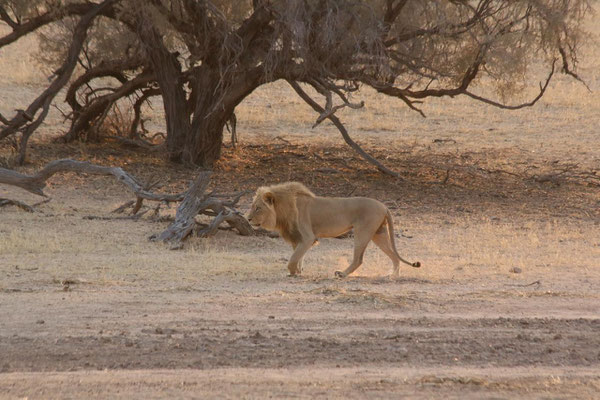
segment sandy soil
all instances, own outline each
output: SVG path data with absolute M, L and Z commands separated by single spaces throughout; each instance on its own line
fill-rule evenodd
M 209 239 L 191 238 L 183 251 L 173 251 L 145 239 L 166 225 L 151 218 L 124 220 L 108 213 L 131 197 L 116 183 L 107 178 L 67 176 L 54 178 L 49 192 L 53 200 L 31 215 L 16 208 L 3 208 L 1 221 L 0 342 L 0 398 L 159 398 L 172 397 L 263 398 L 267 397 L 332 398 L 448 397 L 453 398 L 595 398 L 600 388 L 600 323 L 598 211 L 589 204 L 598 204 L 600 197 L 596 189 L 574 184 L 513 183 L 530 188 L 515 197 L 531 196 L 537 207 L 515 207 L 511 199 L 479 197 L 479 192 L 452 185 L 435 185 L 448 204 L 442 208 L 432 192 L 419 199 L 408 195 L 395 210 L 401 254 L 424 263 L 422 269 L 404 268 L 400 280 L 390 281 L 384 277 L 392 266 L 383 254 L 371 247 L 357 275 L 345 280 L 333 279 L 333 271 L 349 263 L 353 239 L 324 240 L 308 254 L 303 278 L 286 278 L 285 263 L 290 250 L 281 240 L 264 237 L 243 238 L 227 231 Z M 369 185 L 373 192 L 401 195 L 407 188 L 382 187 L 359 174 L 352 181 L 358 188 Z M 7 187 L 2 195 L 34 203 L 34 197 Z M 226 181 L 229 172 L 221 170 L 216 179 Z M 163 219 L 174 210 L 162 210 Z
M 191 238 L 179 252 L 146 239 L 166 226 L 175 209 L 167 207 L 136 220 L 109 213 L 132 197 L 122 186 L 106 177 L 64 175 L 51 178 L 47 192 L 52 199 L 29 214 L 15 207 L 0 207 L 0 398 L 402 398 L 597 398 L 600 391 L 600 212 L 598 128 L 600 99 L 566 78 L 559 78 L 536 108 L 509 113 L 462 100 L 426 103 L 427 120 L 366 91 L 367 109 L 342 115 L 354 137 L 371 153 L 404 176 L 402 180 L 383 176 L 347 149 L 331 126 L 309 129 L 315 117 L 281 84 L 259 90 L 241 106 L 238 115 L 243 144 L 239 149 L 225 148 L 223 160 L 216 166 L 213 187 L 224 194 L 290 179 L 301 180 L 322 195 L 361 195 L 379 198 L 393 210 L 401 255 L 424 264 L 421 269 L 404 268 L 398 281 L 385 278 L 392 265 L 375 247 L 368 248 L 364 265 L 348 280 L 333 279 L 333 272 L 349 263 L 353 239 L 327 239 L 308 253 L 303 277 L 287 278 L 285 264 L 291 250 L 281 240 L 262 236 L 244 238 L 226 230 L 209 239 Z M 66 129 L 55 111 L 31 146 L 28 165 L 19 170 L 32 172 L 52 159 L 66 157 L 123 167 L 146 182 L 158 175 L 164 181 L 157 191 L 176 192 L 184 190 L 195 171 L 166 163 L 161 157 L 110 144 L 57 144 L 50 141 Z M 18 78 L 0 77 L 0 111 L 6 115 L 34 97 L 42 89 L 38 78 L 21 69 Z M 600 89 L 600 54 L 587 52 L 581 73 L 595 93 Z M 41 199 L 14 188 L 0 185 L 0 196 L 34 204 Z M 3 53 L 0 65 L 18 65 L 18 54 Z M 10 162 L 11 146 L 0 144 L 0 163 Z M 150 125 L 160 129 L 163 123 L 157 110 Z M 250 198 L 245 197 L 239 209 L 247 210 Z

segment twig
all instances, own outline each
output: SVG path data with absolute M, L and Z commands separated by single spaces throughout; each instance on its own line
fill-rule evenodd
M 276 136 L 274 139 L 282 141 L 287 144 L 293 144 L 290 141 L 280 136 Z
M 11 205 L 17 206 L 25 211 L 30 212 L 32 213 L 36 211 L 33 207 L 19 201 L 10 199 L 0 198 L 0 207 Z
M 121 213 L 126 209 L 129 207 L 133 206 L 136 201 L 134 200 L 130 200 L 119 207 L 110 212 L 113 213 Z
M 137 220 L 139 219 L 150 210 L 146 209 L 136 214 L 127 216 L 96 216 L 92 215 L 84 216 L 83 219 L 88 220 Z
M 541 285 L 541 281 L 539 280 L 537 280 L 533 282 L 528 284 L 506 284 L 506 286 L 521 287 L 526 287 L 536 285 Z

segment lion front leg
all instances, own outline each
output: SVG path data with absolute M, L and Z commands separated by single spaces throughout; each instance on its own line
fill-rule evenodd
M 315 240 L 309 241 L 304 241 L 297 244 L 293 244 L 294 251 L 288 263 L 288 268 L 290 276 L 294 276 L 300 274 L 302 270 L 302 261 L 305 254 L 312 246 Z

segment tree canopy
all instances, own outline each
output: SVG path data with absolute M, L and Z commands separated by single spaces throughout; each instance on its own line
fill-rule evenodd
M 0 140 L 18 135 L 23 162 L 28 139 L 40 125 L 59 90 L 66 86 L 70 126 L 64 137 L 68 141 L 88 134 L 101 125 L 110 109 L 121 99 L 130 97 L 135 113 L 129 135 L 135 137 L 140 121 L 140 106 L 151 96 L 162 96 L 167 126 L 166 151 L 171 160 L 208 166 L 219 158 L 225 124 L 231 119 L 237 106 L 259 86 L 279 80 L 287 80 L 301 98 L 318 111 L 317 124 L 328 118 L 341 130 L 347 143 L 354 144 L 334 112 L 343 107 L 359 108 L 363 104 L 351 102 L 348 97 L 362 86 L 372 87 L 383 95 L 399 98 L 412 109 L 420 113 L 419 104 L 429 97 L 464 96 L 496 106 L 512 109 L 533 105 L 543 94 L 557 69 L 579 80 L 575 72 L 583 36 L 582 21 L 591 8 L 588 0 L 430 0 L 239 0 L 105 0 L 101 1 L 65 0 L 0 0 L 0 19 L 12 29 L 0 39 L 0 48 L 34 31 L 41 32 L 45 61 L 56 68 L 51 83 L 35 101 L 12 117 L 0 116 Z M 539 85 L 538 95 L 523 104 L 508 104 L 512 95 Z M 477 84 L 485 80 L 492 82 L 496 90 L 493 99 L 477 93 Z M 540 84 L 531 72 L 532 65 L 545 67 L 547 75 Z M 310 85 L 321 97 L 322 105 L 308 94 L 301 85 Z M 110 85 L 97 83 L 109 79 Z

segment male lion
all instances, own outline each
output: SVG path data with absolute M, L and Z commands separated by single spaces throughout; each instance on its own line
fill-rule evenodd
M 345 277 L 355 271 L 362 263 L 365 250 L 371 239 L 393 262 L 392 276 L 397 277 L 399 273 L 399 260 L 416 268 L 421 267 L 419 262 L 411 263 L 401 258 L 398 254 L 395 244 L 392 215 L 385 205 L 374 199 L 361 197 L 341 198 L 332 198 L 316 196 L 302 184 L 297 182 L 289 182 L 271 186 L 258 188 L 247 220 L 253 225 L 262 227 L 268 230 L 278 231 L 287 242 L 291 243 L 294 250 L 288 264 L 290 275 L 301 274 L 303 255 L 317 242 L 318 238 L 337 237 L 354 228 L 355 245 L 353 261 L 345 271 L 335 271 L 336 277 Z

